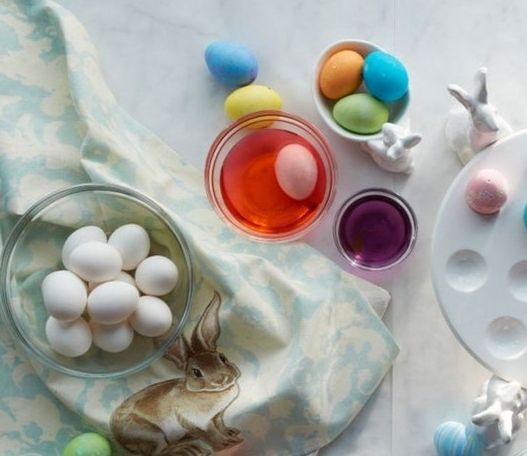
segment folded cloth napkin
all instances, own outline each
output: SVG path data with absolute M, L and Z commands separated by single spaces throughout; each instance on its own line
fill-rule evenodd
M 3 240 L 17 218 L 35 201 L 53 190 L 88 181 L 127 185 L 160 201 L 179 226 L 189 243 L 196 272 L 195 296 L 184 338 L 180 338 L 167 356 L 139 373 L 117 380 L 86 380 L 64 376 L 32 362 L 36 373 L 58 400 L 83 418 L 83 422 L 109 435 L 116 443 L 117 454 L 163 455 L 221 453 L 247 455 L 300 455 L 314 451 L 334 439 L 356 416 L 389 369 L 399 350 L 371 304 L 385 306 L 389 297 L 385 291 L 344 272 L 312 248 L 300 242 L 283 245 L 257 244 L 233 232 L 219 220 L 207 203 L 200 172 L 185 163 L 166 144 L 131 118 L 116 102 L 101 76 L 94 48 L 81 25 L 68 11 L 50 1 L 6 0 L 0 4 L 0 128 L 1 231 Z M 2 330 L 0 352 L 0 446 L 4 455 L 55 454 L 81 423 L 40 387 L 31 368 Z M 217 354 L 220 349 L 227 359 L 234 386 L 214 399 L 205 399 L 204 412 L 196 411 L 187 390 L 194 385 L 184 369 L 186 362 L 202 350 Z M 176 413 L 176 407 L 191 408 Z

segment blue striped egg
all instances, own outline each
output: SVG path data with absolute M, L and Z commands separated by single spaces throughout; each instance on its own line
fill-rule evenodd
M 451 421 L 443 423 L 437 427 L 434 436 L 434 443 L 438 456 L 463 456 L 464 447 L 467 442 L 465 432 L 466 428 L 463 424 Z
M 477 431 L 475 427 L 471 424 L 466 428 L 465 433 L 466 443 L 463 452 L 463 456 L 481 456 L 484 452 L 485 446 L 480 435 Z

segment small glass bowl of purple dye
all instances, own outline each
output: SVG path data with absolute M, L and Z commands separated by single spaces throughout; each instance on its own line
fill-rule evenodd
M 405 260 L 411 252 L 415 244 L 417 236 L 417 220 L 411 207 L 404 199 L 389 190 L 375 188 L 364 190 L 350 197 L 342 206 L 337 215 L 334 227 L 334 236 L 337 247 L 341 254 L 354 266 L 360 269 L 371 271 L 379 271 L 391 268 Z

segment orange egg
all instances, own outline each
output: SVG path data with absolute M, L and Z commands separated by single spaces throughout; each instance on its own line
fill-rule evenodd
M 325 97 L 335 100 L 352 93 L 359 87 L 362 81 L 362 69 L 364 60 L 362 56 L 356 52 L 351 50 L 344 50 L 336 53 L 329 57 L 322 67 L 319 76 L 319 86 L 322 93 Z

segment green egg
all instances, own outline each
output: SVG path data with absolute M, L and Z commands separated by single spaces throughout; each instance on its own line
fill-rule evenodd
M 354 133 L 363 134 L 371 134 L 379 132 L 382 128 L 383 124 L 387 122 L 389 117 L 389 111 L 385 104 L 366 93 L 356 93 L 342 98 L 334 105 L 333 112 L 333 116 L 336 122 L 344 128 Z
M 74 438 L 67 444 L 62 453 L 62 456 L 112 456 L 112 450 L 109 441 L 101 435 L 94 433 L 84 433 Z

